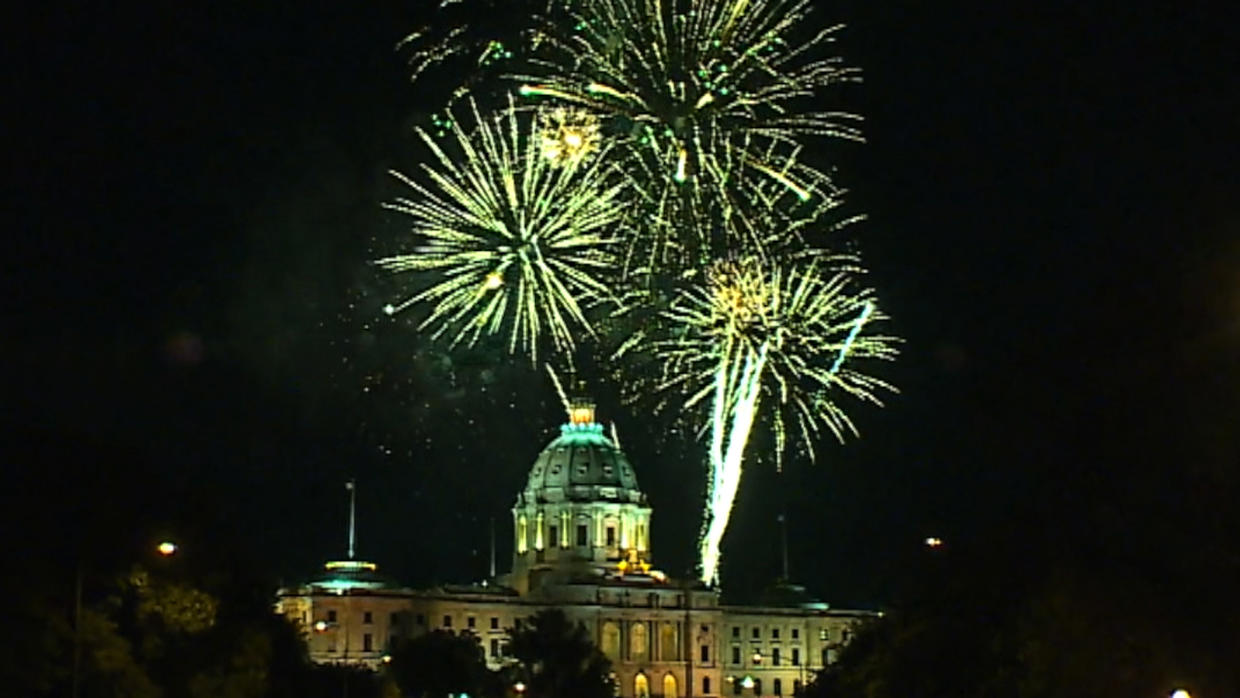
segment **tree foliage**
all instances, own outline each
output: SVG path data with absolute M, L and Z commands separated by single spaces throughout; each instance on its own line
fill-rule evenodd
M 433 697 L 464 693 L 475 696 L 483 694 L 483 688 L 489 684 L 489 678 L 481 646 L 478 637 L 469 632 L 455 633 L 445 630 L 436 630 L 411 639 L 401 641 L 393 648 L 389 672 L 394 677 L 402 695 L 414 698 Z
M 511 630 L 507 654 L 517 661 L 512 676 L 526 685 L 526 695 L 530 698 L 611 698 L 615 694 L 610 662 L 593 643 L 584 627 L 569 620 L 562 611 L 554 609 L 539 612 L 523 628 Z

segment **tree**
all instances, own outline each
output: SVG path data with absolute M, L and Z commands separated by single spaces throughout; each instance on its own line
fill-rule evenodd
M 547 610 L 534 615 L 524 628 L 511 630 L 507 654 L 518 662 L 513 669 L 514 678 L 526 684 L 526 695 L 530 698 L 612 698 L 615 694 L 610 662 L 591 641 L 585 628 L 580 624 L 574 624 L 560 610 Z
M 488 673 L 479 639 L 471 633 L 465 632 L 458 634 L 444 630 L 436 630 L 426 634 L 399 642 L 392 650 L 390 669 L 403 695 L 418 698 L 442 698 L 450 694 L 482 695 L 482 690 L 488 683 Z

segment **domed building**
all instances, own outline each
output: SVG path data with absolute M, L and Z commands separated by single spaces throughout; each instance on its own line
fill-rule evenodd
M 328 574 L 303 586 L 279 590 L 276 608 L 304 629 L 313 661 L 379 666 L 392 640 L 441 629 L 476 633 L 492 669 L 504 666 L 506 631 L 543 609 L 556 608 L 583 625 L 612 663 L 620 696 L 635 698 L 695 696 L 789 696 L 835 656 L 857 623 L 874 614 L 831 609 L 790 584 L 779 588 L 759 606 L 720 606 L 718 591 L 691 581 L 673 580 L 651 565 L 652 512 L 632 464 L 594 418 L 594 406 L 584 399 L 572 403 L 568 422 L 536 458 L 512 508 L 514 544 L 511 571 L 478 584 L 408 590 L 380 576 L 372 563 L 351 560 L 328 564 Z

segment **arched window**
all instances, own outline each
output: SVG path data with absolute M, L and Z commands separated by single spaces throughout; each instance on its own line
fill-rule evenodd
M 634 682 L 634 694 L 635 698 L 649 698 L 649 687 L 647 678 L 644 674 L 640 673 L 636 675 Z
M 660 626 L 660 658 L 664 661 L 675 661 L 678 657 L 678 646 L 676 628 L 673 624 L 665 622 Z
M 603 624 L 601 635 L 601 650 L 603 654 L 613 661 L 619 661 L 620 639 L 620 629 L 616 623 L 608 621 Z
M 782 682 L 781 678 L 774 678 L 772 685 L 772 691 L 775 696 L 782 696 Z
M 663 679 L 663 698 L 677 698 L 677 682 L 675 676 L 670 673 L 666 673 Z
M 702 684 L 702 690 L 703 694 L 708 695 L 711 693 L 711 677 L 707 676 L 703 677 Z
M 630 660 L 638 661 L 646 658 L 649 645 L 646 625 L 642 622 L 634 622 L 631 627 L 630 632 Z

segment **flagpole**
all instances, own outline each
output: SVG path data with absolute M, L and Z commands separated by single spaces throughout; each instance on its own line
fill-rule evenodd
M 346 485 L 350 495 L 349 529 L 348 530 L 348 559 L 353 560 L 355 556 L 355 500 L 356 496 L 355 479 L 350 479 Z

